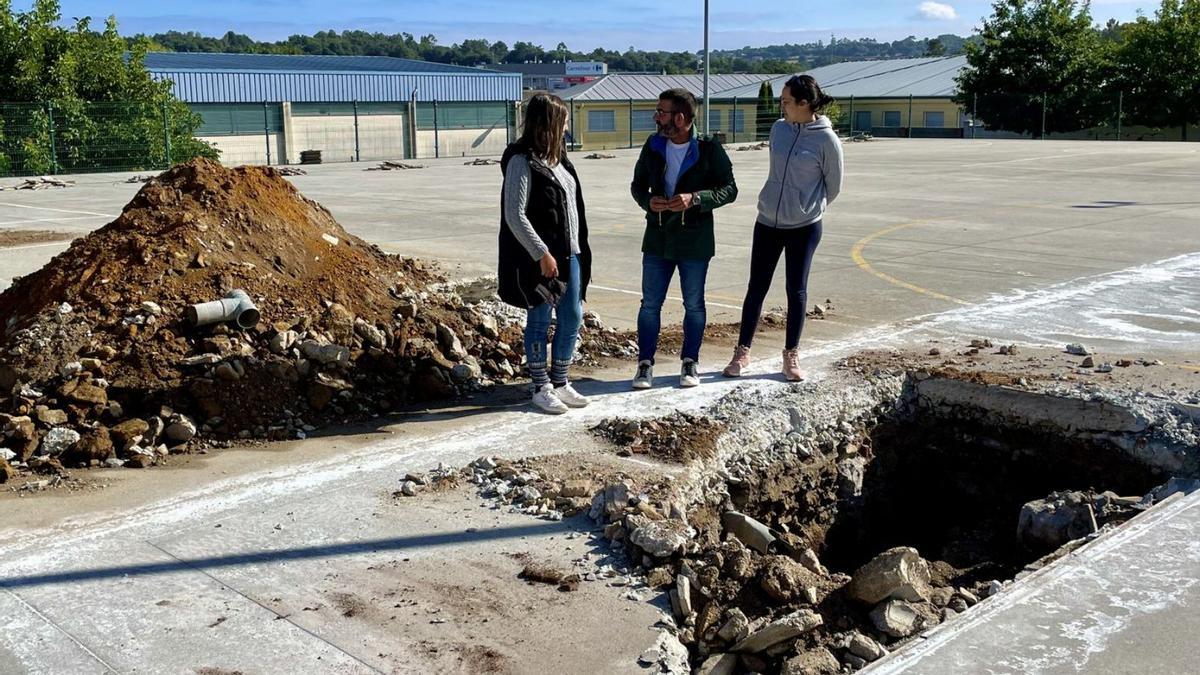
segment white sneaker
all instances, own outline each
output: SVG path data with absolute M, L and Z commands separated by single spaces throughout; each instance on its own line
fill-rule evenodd
M 679 384 L 680 387 L 693 387 L 700 384 L 698 372 L 698 364 L 693 360 L 689 358 L 685 358 L 682 362 L 681 367 L 681 372 Z
M 586 407 L 589 403 L 589 399 L 575 390 L 569 382 L 563 386 L 554 388 L 554 392 L 559 401 L 571 408 L 581 408 Z
M 552 384 L 547 383 L 543 385 L 533 394 L 532 401 L 535 405 L 543 411 L 550 414 L 562 414 L 567 412 L 569 408 L 563 401 L 559 399 Z
M 632 387 L 635 389 L 647 389 L 651 387 L 653 383 L 653 366 L 649 360 L 643 360 L 639 362 L 636 374 L 632 381 Z

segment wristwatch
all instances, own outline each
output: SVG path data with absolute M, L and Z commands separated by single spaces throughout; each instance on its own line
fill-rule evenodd
M 696 207 L 700 205 L 701 201 L 700 196 L 698 192 L 694 192 L 691 196 L 691 200 L 689 206 L 690 207 Z

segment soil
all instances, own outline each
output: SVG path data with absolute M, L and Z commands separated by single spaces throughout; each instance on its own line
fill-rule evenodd
M 683 412 L 676 412 L 663 417 L 645 420 L 630 420 L 619 418 L 604 419 L 591 430 L 594 434 L 609 441 L 616 446 L 618 456 L 629 456 L 635 454 L 648 454 L 661 460 L 681 464 L 711 458 L 715 453 L 716 441 L 725 430 L 725 426 L 707 417 Z
M 31 244 L 45 243 L 69 240 L 76 236 L 68 233 L 45 230 L 25 230 L 5 229 L 0 231 L 0 248 L 7 248 Z

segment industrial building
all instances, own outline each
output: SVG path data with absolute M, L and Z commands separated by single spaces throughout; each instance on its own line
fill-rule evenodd
M 842 131 L 857 132 L 865 131 L 877 136 L 929 137 L 961 137 L 968 120 L 963 109 L 952 100 L 957 87 L 956 78 L 967 65 L 966 56 L 954 56 L 851 62 L 844 62 L 805 71 L 819 83 L 824 91 L 836 99 L 840 109 L 839 127 Z M 722 92 L 721 97 L 752 97 L 758 94 L 758 85 Z M 778 96 L 790 74 L 770 78 L 773 93 Z
M 608 74 L 607 64 L 602 62 L 568 62 L 498 64 L 490 67 L 497 71 L 522 73 L 524 89 L 531 92 L 544 91 L 555 93 L 571 87 L 589 82 Z
M 217 146 L 225 163 L 299 163 L 301 151 L 319 150 L 323 161 L 347 161 L 500 154 L 515 132 L 515 108 L 522 98 L 521 75 L 422 61 L 377 56 L 310 56 L 149 52 L 145 63 L 153 78 L 174 82 L 174 94 L 204 119 L 196 136 Z
M 880 136 L 961 137 L 968 121 L 961 107 L 952 100 L 956 87 L 955 78 L 966 65 L 966 57 L 958 56 L 839 63 L 806 71 L 839 103 L 839 131 L 866 131 Z M 672 87 L 685 87 L 700 99 L 704 81 L 701 75 L 639 75 L 615 73 L 559 93 L 572 106 L 571 132 L 577 147 L 588 150 L 639 146 L 654 129 L 653 112 L 659 92 Z M 738 75 L 711 75 L 709 81 L 708 133 L 722 133 L 728 143 L 758 140 L 755 125 L 761 82 L 768 81 L 777 100 L 784 83 L 793 75 L 742 74 Z M 697 111 L 697 127 L 703 129 L 703 111 Z M 778 111 L 777 101 L 771 110 Z

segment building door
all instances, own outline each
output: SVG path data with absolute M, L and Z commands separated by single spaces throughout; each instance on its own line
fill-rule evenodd
M 856 111 L 855 113 L 854 126 L 855 130 L 864 131 L 870 131 L 872 127 L 872 115 L 871 111 Z

